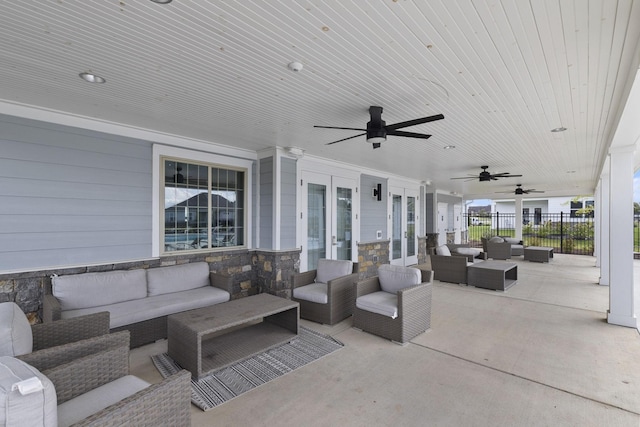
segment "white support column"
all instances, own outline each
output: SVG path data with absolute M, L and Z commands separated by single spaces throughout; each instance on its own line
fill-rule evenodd
M 610 245 L 609 235 L 610 219 L 609 213 L 610 209 L 610 185 L 609 168 L 602 174 L 600 187 L 601 193 L 601 197 L 599 209 L 600 214 L 599 229 L 599 236 L 600 248 L 599 252 L 600 270 L 600 285 L 608 286 L 610 277 L 609 278 L 610 265 L 609 261 Z M 609 159 L 607 158 L 606 163 L 609 164 Z
M 637 315 L 636 297 L 637 291 L 634 283 L 633 264 L 633 178 L 634 171 L 633 160 L 634 145 L 613 147 L 610 149 L 609 238 L 609 266 L 610 307 L 608 313 L 608 322 L 614 324 L 630 327 L 638 328 Z
M 598 182 L 594 196 L 595 203 L 594 220 L 594 250 L 593 254 L 596 259 L 595 266 L 600 269 L 601 265 L 601 254 L 600 250 L 601 244 L 601 236 L 600 231 L 602 227 L 601 223 L 602 221 L 601 215 L 602 207 L 602 182 L 601 178 Z
M 522 231 L 523 221 L 522 217 L 523 205 L 523 199 L 521 195 L 516 195 L 515 200 L 515 238 L 522 240 Z

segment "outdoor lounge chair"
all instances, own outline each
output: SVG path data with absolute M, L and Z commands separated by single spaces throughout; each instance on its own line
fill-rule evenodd
M 45 369 L 62 364 L 87 355 L 109 344 L 112 339 L 109 335 L 109 312 L 102 312 L 70 319 L 60 320 L 55 322 L 30 325 L 24 312 L 13 302 L 0 303 L 0 356 L 12 356 L 17 357 L 33 365 L 38 369 Z
M 319 259 L 317 269 L 301 273 L 295 273 L 291 274 L 292 292 L 292 300 L 300 303 L 300 317 L 305 319 L 324 324 L 333 325 L 352 315 L 354 302 L 354 290 L 353 286 L 357 279 L 358 264 L 345 260 L 339 260 Z
M 353 326 L 366 332 L 400 343 L 405 343 L 430 328 L 432 289 L 432 276 L 431 271 L 413 267 L 393 266 L 385 263 L 379 267 L 377 275 L 356 283 L 356 299 L 353 316 Z
M 42 371 L 21 360 L 8 356 L 0 356 L 0 404 L 7 409 L 0 414 L 0 425 L 15 426 L 22 425 L 57 426 L 110 426 L 133 425 L 137 426 L 190 425 L 191 409 L 190 397 L 191 391 L 190 380 L 191 374 L 185 369 L 153 385 L 129 374 L 129 331 L 110 334 L 118 337 L 118 342 L 98 352 L 72 362 Z
M 483 249 L 487 255 L 488 258 L 500 260 L 505 260 L 509 259 L 513 256 L 523 255 L 523 246 L 520 244 L 506 242 L 503 238 L 496 236 L 489 239 L 485 238 L 482 238 Z
M 434 279 L 445 282 L 463 284 L 467 284 L 467 266 L 475 262 L 480 262 L 486 258 L 486 253 L 482 252 L 478 255 L 482 258 L 477 258 L 472 254 L 467 255 L 456 252 L 452 252 L 449 245 L 443 245 L 439 247 L 432 249 L 433 253 L 430 255 L 431 265 L 434 275 Z

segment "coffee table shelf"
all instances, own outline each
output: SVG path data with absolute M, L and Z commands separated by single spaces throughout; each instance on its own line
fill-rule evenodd
M 267 294 L 261 294 L 224 303 L 172 315 L 168 317 L 168 354 L 180 365 L 191 372 L 193 377 L 200 378 L 208 373 L 228 366 L 282 344 L 289 342 L 297 336 L 299 319 L 299 303 Z

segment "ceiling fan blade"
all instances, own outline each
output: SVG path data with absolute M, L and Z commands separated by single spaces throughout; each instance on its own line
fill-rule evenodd
M 392 135 L 396 136 L 409 137 L 414 138 L 427 139 L 431 137 L 431 135 L 425 134 L 421 134 L 396 130 L 387 130 L 387 135 Z
M 349 130 L 362 131 L 366 131 L 366 129 L 358 128 L 341 127 L 323 126 L 319 126 L 315 125 L 314 127 L 316 128 L 335 129 Z
M 539 191 L 532 189 L 531 190 L 527 190 L 527 193 L 544 193 L 544 191 Z
M 522 175 L 513 175 L 507 172 L 506 173 L 492 174 L 492 180 L 495 176 L 495 178 L 500 178 L 517 177 L 522 177 Z
M 475 175 L 470 175 L 466 177 L 459 177 L 449 178 L 452 179 L 465 179 L 472 180 L 470 179 L 475 179 L 478 177 Z
M 366 133 L 362 133 L 364 134 L 360 134 L 353 136 L 345 138 L 335 141 L 328 143 L 324 144 L 326 145 L 330 145 L 333 144 L 347 140 L 355 138 L 361 136 L 366 135 Z
M 399 129 L 400 128 L 413 126 L 433 121 L 444 119 L 444 116 L 441 114 L 436 115 L 407 121 L 398 123 L 391 125 L 386 126 L 387 132 L 391 130 Z

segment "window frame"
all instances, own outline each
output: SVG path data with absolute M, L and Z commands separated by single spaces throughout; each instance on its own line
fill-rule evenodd
M 219 154 L 188 149 L 154 144 L 153 149 L 153 215 L 152 238 L 152 253 L 154 257 L 169 256 L 192 253 L 205 253 L 246 248 L 250 248 L 252 240 L 253 217 L 252 208 L 252 187 L 251 180 L 253 176 L 253 170 L 254 160 L 235 157 Z M 215 247 L 200 249 L 173 251 L 164 251 L 164 178 L 164 163 L 166 159 L 193 164 L 204 165 L 209 168 L 216 167 L 244 172 L 244 244 L 235 246 Z

